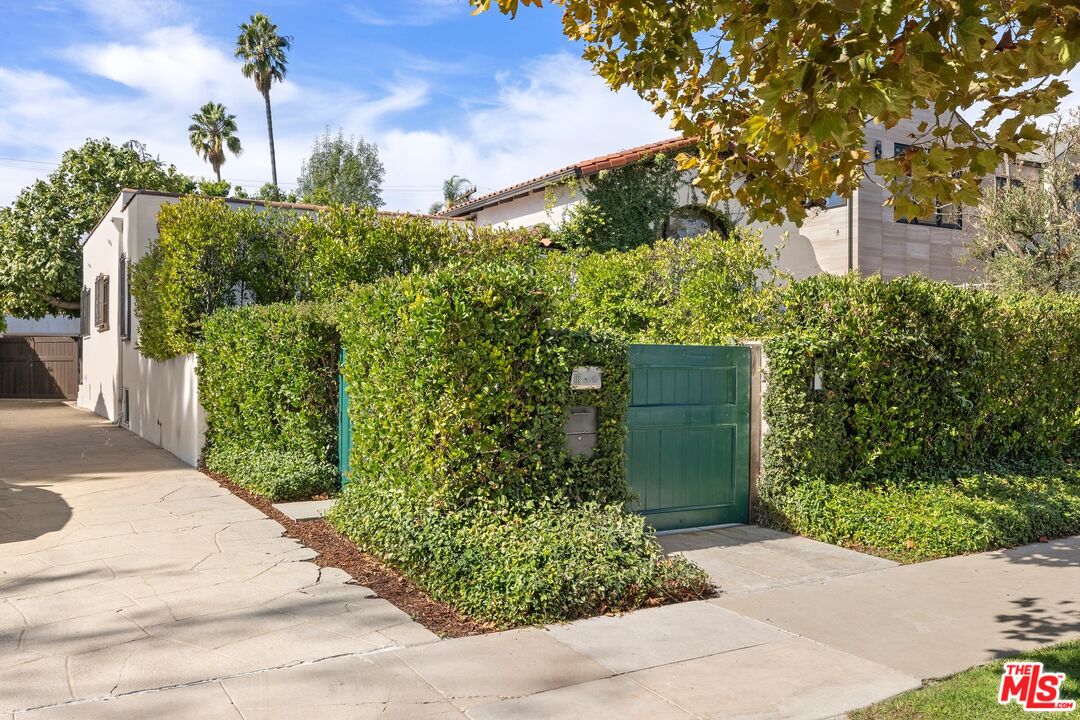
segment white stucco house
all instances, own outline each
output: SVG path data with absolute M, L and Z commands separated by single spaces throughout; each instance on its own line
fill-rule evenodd
M 892 208 L 884 205 L 886 197 L 879 176 L 867 176 L 850 200 L 839 196 L 828 198 L 824 208 L 816 210 L 800 225 L 786 224 L 745 223 L 745 211 L 733 201 L 725 208 L 736 222 L 759 230 L 766 249 L 779 251 L 778 265 L 798 279 L 824 272 L 841 274 L 853 269 L 865 274 L 879 273 L 886 278 L 917 273 L 938 280 L 959 283 L 971 282 L 978 271 L 966 258 L 966 244 L 971 232 L 963 209 L 944 208 L 930 221 L 907 222 L 894 216 Z M 673 138 L 585 160 L 493 192 L 468 199 L 441 213 L 446 217 L 474 220 L 480 226 L 529 227 L 545 223 L 557 227 L 570 208 L 583 200 L 577 185 L 566 180 L 585 181 L 605 170 L 627 166 L 647 155 L 672 154 L 693 148 L 693 138 Z M 890 157 L 909 147 L 919 122 L 934 120 L 931 111 L 916 111 L 913 117 L 889 129 L 872 122 L 866 126 L 867 153 L 871 158 Z M 694 175 L 688 173 L 678 201 L 685 215 L 696 203 L 689 188 Z
M 126 428 L 165 449 L 192 466 L 197 464 L 202 448 L 206 422 L 199 400 L 195 355 L 180 356 L 163 362 L 148 359 L 138 351 L 139 325 L 130 289 L 129 276 L 130 266 L 143 257 L 158 234 L 157 216 L 162 204 L 179 202 L 178 194 L 139 190 L 123 190 L 83 244 L 83 303 L 82 364 L 76 404 Z M 226 200 L 230 208 L 275 206 L 310 212 L 318 211 L 320 206 L 235 199 Z

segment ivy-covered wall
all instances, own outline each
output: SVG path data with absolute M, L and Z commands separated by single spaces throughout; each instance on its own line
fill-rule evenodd
M 378 213 L 371 209 L 337 207 L 305 214 L 279 208 L 230 207 L 224 199 L 193 196 L 162 206 L 158 217 L 159 237 L 152 242 L 147 254 L 132 267 L 132 291 L 139 320 L 139 350 L 148 358 L 163 360 L 193 351 L 203 332 L 203 320 L 216 311 L 243 303 L 268 304 L 278 302 L 330 300 L 347 290 L 392 274 L 429 271 L 444 264 L 467 265 L 499 259 L 510 263 L 538 253 L 537 239 L 528 231 L 503 231 L 473 227 L 466 223 L 434 222 L 424 217 Z
M 478 497 L 507 497 L 516 501 L 563 495 L 575 500 L 623 501 L 626 492 L 622 469 L 622 422 L 628 383 L 625 341 L 561 330 L 553 321 L 552 301 L 530 265 L 504 264 L 390 278 L 363 288 L 342 304 L 340 323 L 354 436 L 350 475 L 357 482 L 378 476 L 459 502 Z M 568 459 L 564 447 L 564 422 L 570 406 L 587 404 L 598 406 L 598 444 L 593 458 Z M 603 385 L 600 391 L 570 390 L 571 370 L 580 364 L 603 367 Z
M 402 570 L 427 591 L 473 617 L 501 626 L 550 622 L 680 598 L 700 598 L 711 590 L 706 574 L 681 557 L 667 558 L 645 527 L 643 519 L 621 507 L 628 494 L 623 472 L 623 416 L 627 404 L 628 376 L 626 341 L 560 329 L 554 319 L 552 299 L 533 265 L 501 263 L 389 278 L 361 289 L 345 302 L 340 320 L 353 433 L 350 479 L 328 520 L 356 543 Z M 563 431 L 571 405 L 596 406 L 599 436 L 593 457 L 568 457 Z M 571 370 L 581 364 L 603 369 L 601 390 L 570 390 Z
M 783 295 L 776 335 L 765 344 L 769 367 L 765 414 L 769 427 L 764 449 L 766 476 L 761 489 L 765 499 L 804 481 L 880 483 L 920 475 L 939 475 L 981 463 L 1042 460 L 1069 457 L 1080 451 L 1080 299 L 1063 295 L 1004 296 L 911 277 L 885 282 L 878 278 L 820 276 L 791 285 Z

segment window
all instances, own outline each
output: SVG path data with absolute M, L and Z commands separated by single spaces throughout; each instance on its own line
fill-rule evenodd
M 1023 187 L 1024 183 L 1020 179 L 1012 178 L 1008 178 L 1001 176 L 996 176 L 995 180 L 997 189 L 1003 189 L 1007 186 L 1012 187 Z
M 90 304 L 90 289 L 84 286 L 81 293 L 80 304 L 80 335 L 87 338 L 90 334 L 91 307 Z
M 94 295 L 95 304 L 94 317 L 95 326 L 100 333 L 109 329 L 109 277 L 101 273 L 97 278 L 95 282 Z
M 941 228 L 954 229 L 963 229 L 962 207 L 954 203 L 945 203 L 937 202 L 935 213 L 928 218 L 921 220 L 917 218 L 911 219 L 894 216 L 894 220 L 899 223 L 933 226 Z M 893 157 L 898 157 L 907 153 L 913 145 L 900 143 L 894 143 L 894 152 Z
M 128 341 L 131 337 L 131 298 L 129 276 L 129 265 L 128 258 L 126 254 L 120 256 L 118 272 L 119 334 L 122 340 Z

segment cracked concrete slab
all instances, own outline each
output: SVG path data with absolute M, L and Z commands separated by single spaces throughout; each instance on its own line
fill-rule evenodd
M 282 527 L 193 469 L 128 432 L 102 425 L 98 418 L 57 403 L 1 402 L 0 410 L 0 509 L 4 534 L 0 544 L 0 716 L 46 705 L 93 699 L 33 712 L 34 717 L 122 717 L 121 708 L 154 708 L 162 688 L 323 659 L 435 641 L 434 635 L 340 571 L 324 570 L 309 561 L 317 553 L 284 536 Z M 184 698 L 208 695 L 206 688 L 168 691 Z M 240 717 L 230 704 L 221 717 Z M 122 700 L 101 700 L 128 693 Z M 220 687 L 214 697 L 228 697 Z

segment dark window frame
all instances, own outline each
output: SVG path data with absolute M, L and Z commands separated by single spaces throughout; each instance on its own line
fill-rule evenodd
M 954 203 L 936 203 L 936 210 L 932 218 L 921 220 L 917 218 L 910 219 L 896 216 L 894 210 L 894 221 L 898 223 L 959 230 L 963 229 L 963 209 L 961 205 L 954 216 L 949 209 Z M 906 153 L 909 148 L 918 146 L 902 143 L 894 143 L 894 158 Z M 944 218 L 948 216 L 957 218 L 955 222 L 946 222 Z
M 131 341 L 131 298 L 129 276 L 129 264 L 127 254 L 122 254 L 119 261 L 118 274 L 118 292 L 119 314 L 118 321 L 120 338 L 125 341 Z
M 83 286 L 80 299 L 80 337 L 90 337 L 91 307 L 91 299 L 90 301 L 91 292 L 88 287 Z
M 109 316 L 110 306 L 109 299 L 110 281 L 109 276 L 100 273 L 95 280 L 94 296 L 95 308 L 94 324 L 98 332 L 104 332 L 109 330 Z

